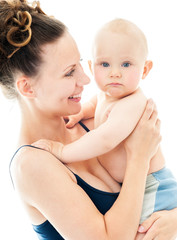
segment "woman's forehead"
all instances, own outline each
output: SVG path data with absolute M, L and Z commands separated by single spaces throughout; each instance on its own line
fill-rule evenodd
M 74 40 L 70 34 L 68 33 L 66 34 L 63 35 L 63 36 L 53 43 L 48 44 L 44 47 L 42 56 L 44 65 L 48 65 L 48 68 L 50 65 L 54 67 L 57 65 L 61 70 L 65 70 L 67 68 L 71 65 L 75 64 L 79 59 L 80 61 L 80 54 L 78 50 L 77 46 Z

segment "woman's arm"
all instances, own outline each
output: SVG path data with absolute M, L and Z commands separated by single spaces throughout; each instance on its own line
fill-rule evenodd
M 86 193 L 78 186 L 73 174 L 59 161 L 52 155 L 45 151 L 28 148 L 22 150 L 12 164 L 12 172 L 16 190 L 18 190 L 22 200 L 26 204 L 39 210 L 61 234 L 65 239 L 80 240 L 88 240 L 92 239 L 97 240 L 115 240 L 119 239 L 130 240 L 135 238 L 139 222 L 144 192 L 146 177 L 150 160 L 156 151 L 160 140 L 159 131 L 159 122 L 157 119 L 156 113 L 152 112 L 153 107 L 148 105 L 147 109 L 144 114 L 135 130 L 126 141 L 125 145 L 127 152 L 127 167 L 123 185 L 119 197 L 109 211 L 103 216 L 97 209 Z M 144 139 L 144 134 L 147 137 Z

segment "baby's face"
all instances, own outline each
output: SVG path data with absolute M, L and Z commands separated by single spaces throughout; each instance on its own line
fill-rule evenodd
M 140 80 L 143 74 L 146 55 L 143 46 L 136 35 L 130 35 L 123 33 L 112 32 L 108 30 L 102 30 L 97 36 L 95 41 L 95 45 L 93 49 L 93 71 L 94 77 L 100 89 L 108 95 L 118 99 L 126 96 L 134 92 L 137 88 Z

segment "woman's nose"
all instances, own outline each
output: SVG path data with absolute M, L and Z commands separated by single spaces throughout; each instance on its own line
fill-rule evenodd
M 90 83 L 90 79 L 85 73 L 83 70 L 84 69 L 81 69 L 79 78 L 77 82 L 78 85 L 81 86 L 86 85 Z
M 87 75 L 87 74 L 84 73 L 83 80 L 84 78 L 84 84 L 86 85 L 90 83 L 90 79 Z

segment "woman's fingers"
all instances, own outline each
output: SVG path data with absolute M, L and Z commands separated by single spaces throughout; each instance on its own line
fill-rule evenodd
M 161 124 L 161 121 L 158 119 L 157 118 L 156 125 L 157 130 L 161 131 L 160 130 Z
M 155 214 L 153 214 L 142 223 L 139 227 L 138 232 L 143 233 L 147 232 L 148 230 L 159 217 L 157 213 Z
M 145 235 L 145 233 L 137 233 L 136 238 L 135 236 L 135 240 L 143 240 Z
M 150 98 L 147 102 L 144 113 L 143 114 L 140 121 L 143 122 L 145 122 L 150 119 L 153 113 L 155 105 L 154 104 L 153 100 L 151 99 Z
M 143 222 L 141 226 L 144 226 L 144 229 L 143 234 L 146 230 L 147 231 L 143 239 L 144 240 L 173 240 L 177 239 L 176 218 L 176 213 L 177 209 L 173 209 L 175 210 L 168 211 L 166 210 L 153 213 L 147 220 Z
M 155 235 L 153 229 L 150 229 L 147 233 L 143 239 L 144 240 L 154 240 L 155 239 Z M 152 226 L 152 228 L 153 228 L 153 227 Z
M 146 233 L 143 239 L 144 240 L 152 240 L 156 239 L 157 235 L 156 221 L 160 218 L 160 216 L 158 212 L 153 213 L 148 219 L 147 219 L 141 224 L 138 230 L 138 232 L 142 233 Z
M 153 109 L 153 111 L 149 119 L 152 124 L 156 125 L 156 124 L 158 117 L 158 113 L 156 107 Z
M 160 129 L 161 123 L 159 119 L 158 120 L 158 115 L 157 108 L 155 104 L 152 99 L 149 99 L 147 102 L 147 104 L 144 112 L 141 118 L 140 122 L 143 123 L 147 123 L 147 120 L 151 126 L 155 126 L 157 131 L 161 130 Z

